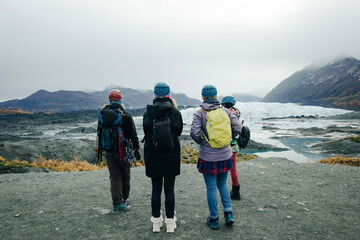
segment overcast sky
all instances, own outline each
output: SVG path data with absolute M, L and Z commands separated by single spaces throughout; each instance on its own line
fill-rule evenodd
M 132 88 L 151 89 L 157 81 L 167 81 L 173 92 L 182 92 L 199 100 L 201 89 L 205 84 L 214 84 L 218 89 L 218 94 L 245 93 L 263 97 L 280 82 L 316 59 L 329 58 L 344 53 L 360 59 L 360 0 L 176 0 L 97 0 L 0 0 L 0 101 L 26 97 L 40 89 L 51 91 L 64 90 L 101 90 L 110 85 L 119 85 Z

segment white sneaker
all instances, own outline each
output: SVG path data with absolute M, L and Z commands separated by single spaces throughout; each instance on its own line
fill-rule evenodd
M 177 213 L 175 212 L 174 211 L 174 216 L 173 218 L 169 218 L 165 217 L 165 221 L 167 229 L 167 233 L 174 233 L 174 228 L 175 230 L 177 226 L 176 223 L 177 219 L 175 215 Z
M 153 224 L 153 232 L 160 232 L 160 228 L 163 226 L 163 222 L 162 211 L 160 211 L 160 217 L 156 218 L 153 217 L 153 215 L 150 219 Z

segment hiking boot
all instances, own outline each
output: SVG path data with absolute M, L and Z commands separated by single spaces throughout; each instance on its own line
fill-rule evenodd
M 121 202 L 123 203 L 121 203 L 114 207 L 113 212 L 116 213 L 127 211 L 131 210 L 130 209 L 130 206 L 126 205 L 124 204 L 126 203 Z
M 242 199 L 241 198 L 240 195 L 240 185 L 238 186 L 232 186 L 232 191 L 230 193 L 231 199 L 238 200 Z
M 153 224 L 153 232 L 160 232 L 160 229 L 163 225 L 163 221 L 162 212 L 160 209 L 160 217 L 155 218 L 155 217 L 152 216 L 150 219 Z
M 232 225 L 234 222 L 233 216 L 232 212 L 224 212 L 226 224 L 228 226 Z
M 211 228 L 215 230 L 219 228 L 218 219 L 219 218 L 214 219 L 209 216 L 206 221 L 206 222 Z

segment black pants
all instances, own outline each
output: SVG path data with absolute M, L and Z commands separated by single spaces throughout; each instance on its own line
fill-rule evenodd
M 169 218 L 173 218 L 174 216 L 175 200 L 174 192 L 175 176 L 171 177 L 159 177 L 151 178 L 152 182 L 152 196 L 151 200 L 152 212 L 152 216 L 156 218 L 160 217 L 161 199 L 161 194 L 163 182 L 164 182 L 165 201 L 166 217 Z

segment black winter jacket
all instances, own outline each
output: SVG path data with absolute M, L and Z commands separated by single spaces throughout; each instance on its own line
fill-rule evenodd
M 183 122 L 181 114 L 171 103 L 171 99 L 167 98 L 157 98 L 153 100 L 153 105 L 148 105 L 143 117 L 143 127 L 145 135 L 144 155 L 146 171 L 146 175 L 149 177 L 158 177 L 175 176 L 180 174 L 180 143 L 178 137 L 181 135 L 183 127 Z M 152 134 L 153 128 L 153 119 L 166 115 L 167 113 L 171 122 L 171 131 L 173 138 L 174 148 L 169 150 L 157 150 L 153 148 Z

